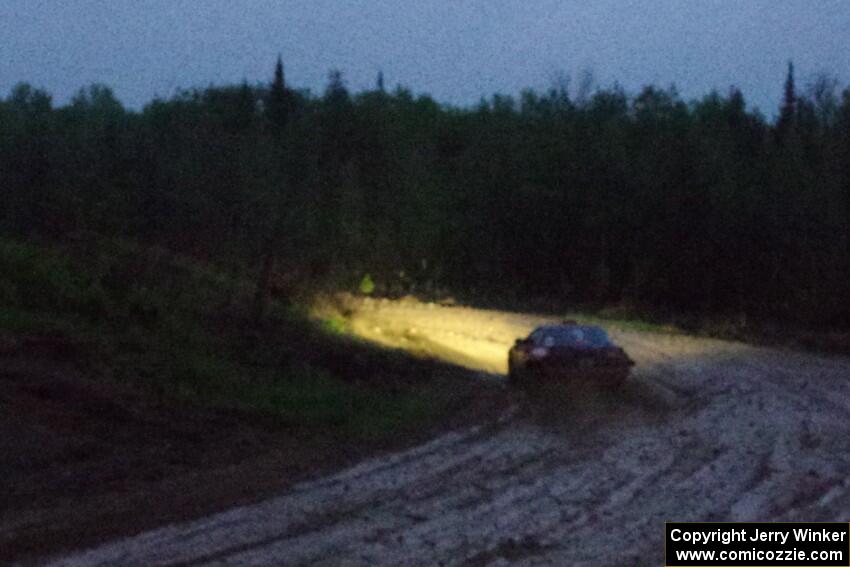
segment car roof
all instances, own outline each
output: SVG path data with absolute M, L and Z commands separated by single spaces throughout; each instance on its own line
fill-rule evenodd
M 548 331 L 553 332 L 569 331 L 574 329 L 589 330 L 596 330 L 606 332 L 603 328 L 596 325 L 582 324 L 571 322 L 564 322 L 566 323 L 554 324 L 546 324 L 539 326 L 534 329 L 533 333 L 539 332 L 544 332 Z

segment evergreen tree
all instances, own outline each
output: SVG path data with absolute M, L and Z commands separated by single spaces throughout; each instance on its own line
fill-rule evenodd
M 269 89 L 267 101 L 267 116 L 274 135 L 280 137 L 284 131 L 290 118 L 292 107 L 292 97 L 286 86 L 285 81 L 282 59 L 279 55 L 275 67 L 274 77 Z
M 776 124 L 777 137 L 780 142 L 784 141 L 789 131 L 793 129 L 796 121 L 797 107 L 797 97 L 795 88 L 794 71 L 793 62 L 789 61 L 787 75 L 784 87 L 784 91 L 782 104 L 780 108 L 780 114 Z
M 265 214 L 265 233 L 261 238 L 261 262 L 254 297 L 255 318 L 259 321 L 264 318 L 271 290 L 271 286 L 280 253 L 281 243 L 292 208 L 291 177 L 285 163 L 290 153 L 283 142 L 285 132 L 291 118 L 293 107 L 293 98 L 286 86 L 282 59 L 279 54 L 276 64 L 273 81 L 270 86 L 267 101 L 267 114 L 273 137 L 278 141 L 273 163 L 268 168 L 269 195 L 267 200 L 269 207 Z

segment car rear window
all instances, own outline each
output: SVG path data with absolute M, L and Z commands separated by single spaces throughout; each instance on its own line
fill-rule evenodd
M 578 348 L 604 348 L 612 345 L 605 330 L 594 326 L 570 325 L 568 326 L 555 326 L 539 328 L 533 333 L 531 337 L 535 345 L 550 347 L 563 346 Z

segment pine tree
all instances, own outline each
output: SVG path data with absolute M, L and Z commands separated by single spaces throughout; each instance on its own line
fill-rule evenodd
M 334 69 L 329 72 L 328 77 L 328 83 L 326 87 L 324 98 L 331 107 L 337 109 L 344 106 L 348 106 L 350 102 L 350 98 L 348 90 L 345 85 L 345 82 L 341 71 Z
M 278 56 L 274 74 L 274 78 L 269 91 L 267 103 L 267 115 L 273 132 L 276 136 L 280 136 L 284 130 L 290 117 L 291 107 L 291 99 L 289 91 L 286 87 L 282 59 Z
M 274 183 L 278 188 L 276 195 L 277 199 L 272 216 L 272 225 L 263 237 L 261 266 L 257 281 L 254 299 L 255 318 L 258 322 L 264 318 L 270 294 L 271 281 L 276 268 L 277 260 L 277 250 L 281 236 L 285 203 L 284 196 L 284 187 L 286 183 L 285 172 L 278 170 Z M 268 93 L 267 106 L 267 115 L 272 134 L 279 142 L 278 149 L 283 150 L 282 138 L 289 120 L 292 109 L 292 98 L 286 87 L 282 59 L 279 55 L 276 63 L 274 77 Z
M 794 71 L 793 62 L 789 61 L 787 77 L 785 83 L 783 101 L 780 110 L 780 114 L 776 124 L 777 137 L 780 142 L 784 140 L 789 130 L 793 129 L 796 121 L 797 98 L 795 88 Z

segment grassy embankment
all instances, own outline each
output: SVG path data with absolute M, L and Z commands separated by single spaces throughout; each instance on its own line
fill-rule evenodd
M 267 317 L 258 325 L 251 313 L 251 284 L 209 266 L 156 249 L 144 249 L 122 242 L 99 239 L 57 247 L 1 239 L 0 244 L 0 349 L 9 352 L 26 350 L 68 355 L 89 374 L 134 384 L 160 396 L 209 407 L 233 409 L 268 418 L 283 425 L 331 428 L 349 437 L 375 439 L 391 437 L 434 421 L 459 403 L 441 384 L 453 370 L 436 363 L 409 359 L 399 352 L 386 352 L 347 338 L 338 325 L 310 323 L 304 310 L 272 303 Z

